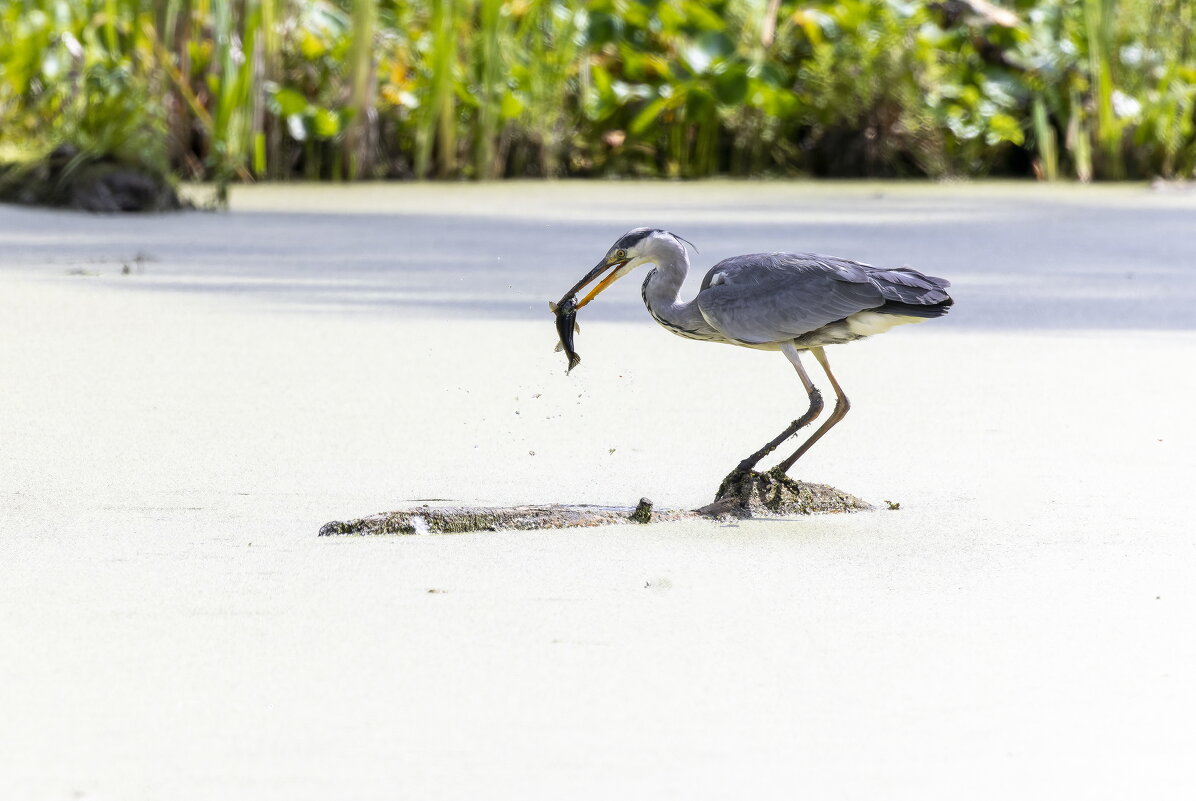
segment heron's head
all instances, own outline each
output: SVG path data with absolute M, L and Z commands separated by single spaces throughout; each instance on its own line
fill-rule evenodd
M 617 280 L 643 264 L 658 262 L 667 256 L 684 258 L 685 250 L 681 239 L 668 231 L 650 228 L 636 228 L 623 235 L 612 245 L 602 260 L 579 281 L 565 297 L 575 294 L 605 273 L 601 281 L 577 304 L 577 308 L 583 307 Z

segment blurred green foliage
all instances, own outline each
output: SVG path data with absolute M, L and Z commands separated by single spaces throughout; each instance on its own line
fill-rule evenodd
M 474 177 L 593 175 L 696 177 L 712 175 L 961 176 L 1004 174 L 1078 178 L 1191 177 L 1196 167 L 1196 3 L 1188 0 L 942 0 L 936 2 L 784 0 L 420 0 L 0 0 L 0 161 L 39 157 L 64 142 L 78 147 L 80 159 L 108 157 L 160 171 L 223 182 L 240 178 Z

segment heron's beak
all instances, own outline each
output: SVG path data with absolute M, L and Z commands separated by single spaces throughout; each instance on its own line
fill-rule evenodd
M 575 307 L 579 309 L 587 304 L 608 287 L 620 276 L 620 269 L 630 260 L 608 261 L 604 258 L 591 270 L 562 298 L 562 303 L 567 298 L 574 295 L 588 285 L 609 268 L 610 273 L 597 284 Z

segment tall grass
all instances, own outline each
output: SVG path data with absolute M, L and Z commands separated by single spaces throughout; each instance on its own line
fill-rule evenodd
M 1039 173 L 1041 178 L 1048 181 L 1056 181 L 1060 176 L 1059 169 L 1058 144 L 1056 132 L 1049 122 L 1045 102 L 1041 96 L 1036 96 L 1033 105 L 1033 124 L 1037 148 Z
M 227 181 L 300 176 L 316 179 L 410 176 L 434 178 L 619 174 L 694 177 L 717 174 L 933 175 L 1035 172 L 1043 178 L 1185 177 L 1196 169 L 1196 16 L 1191 0 L 1018 0 L 1018 14 L 958 15 L 951 5 L 878 0 L 134 0 L 0 0 L 0 158 L 30 156 L 68 142 L 88 155 L 149 162 L 186 177 Z
M 1113 105 L 1115 56 L 1114 19 L 1116 12 L 1116 0 L 1084 0 L 1083 7 L 1089 64 L 1088 77 L 1091 82 L 1093 98 L 1096 109 L 1095 138 L 1101 152 L 1102 163 L 1112 178 L 1121 178 L 1124 174 L 1124 164 L 1121 155 L 1121 136 L 1123 124 L 1115 114 Z
M 376 0 L 353 0 L 353 31 L 351 47 L 348 57 L 350 68 L 351 97 L 348 110 L 349 120 L 346 133 L 347 177 L 352 181 L 369 169 L 371 156 L 370 119 L 374 104 L 374 89 L 376 82 L 374 71 L 374 38 L 378 15 Z
M 284 174 L 279 170 L 281 137 L 279 126 L 269 124 L 267 117 L 267 83 L 276 79 L 279 73 L 280 38 L 279 25 L 282 18 L 282 0 L 260 0 L 260 33 L 256 38 L 257 46 L 254 52 L 254 69 L 257 75 L 252 128 L 253 140 L 253 173 L 260 177 L 272 174 L 280 178 Z
M 430 42 L 426 57 L 427 91 L 419 107 L 416 139 L 415 172 L 418 177 L 426 177 L 430 174 L 434 147 L 438 146 L 437 175 L 447 177 L 454 171 L 456 156 L 456 141 L 454 76 L 459 58 L 456 34 L 455 4 L 466 0 L 430 0 L 429 34 Z

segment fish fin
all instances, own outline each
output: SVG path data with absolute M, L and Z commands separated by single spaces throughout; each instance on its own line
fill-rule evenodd
M 551 312 L 556 313 L 558 307 L 555 302 L 549 301 L 548 304 Z
M 581 359 L 580 355 L 574 354 L 570 359 L 568 369 L 567 367 L 566 373 L 567 375 L 580 363 Z
M 580 330 L 580 326 L 575 319 L 574 324 L 574 333 L 580 333 L 581 329 Z
M 563 345 L 559 340 L 558 342 L 554 348 L 554 352 L 561 352 L 563 349 Z

